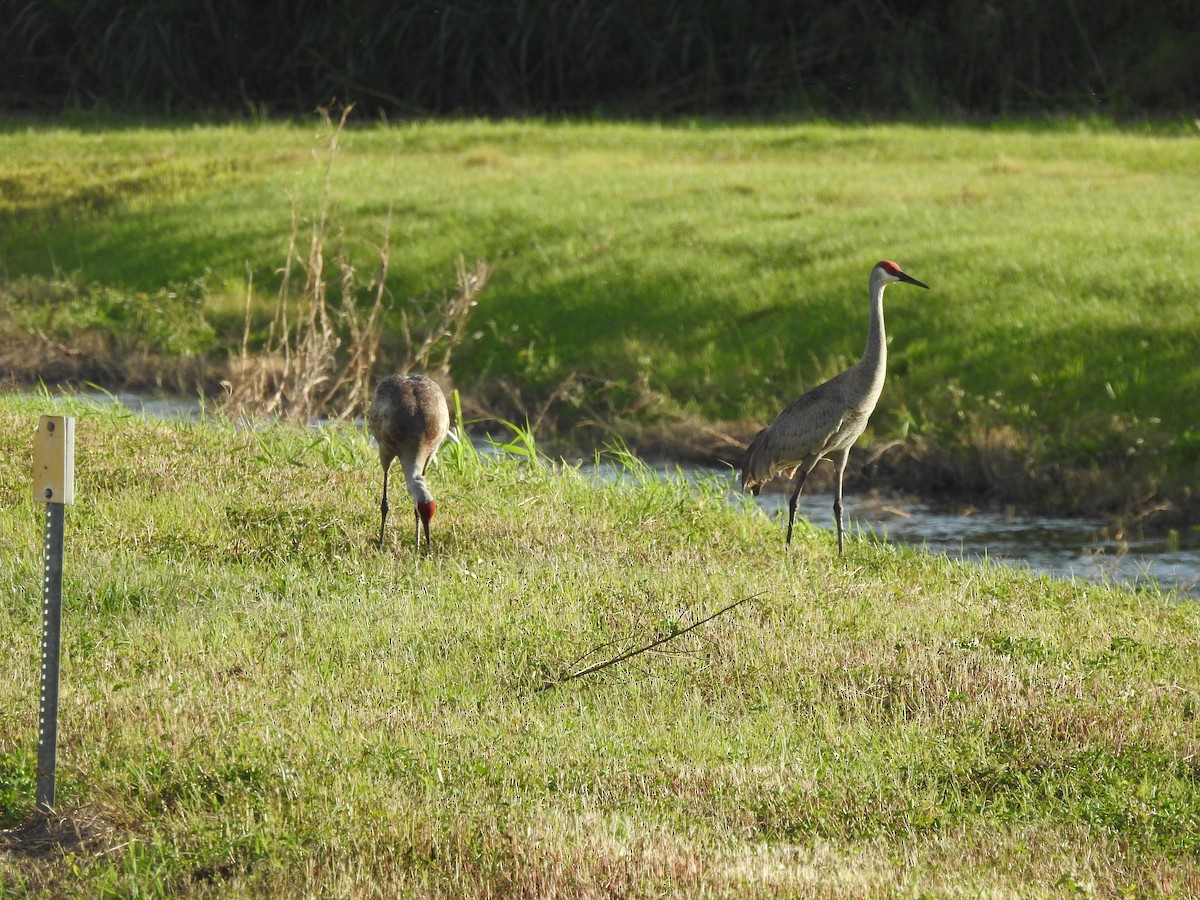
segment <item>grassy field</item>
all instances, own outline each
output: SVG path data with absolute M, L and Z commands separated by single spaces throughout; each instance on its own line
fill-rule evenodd
M 926 459 L 919 481 L 1058 509 L 1147 510 L 1167 500 L 1196 519 L 1200 434 L 1190 399 L 1200 395 L 1200 257 L 1200 214 L 1193 200 L 1200 138 L 1183 129 L 1131 133 L 1100 124 L 980 128 L 954 125 L 497 123 L 361 124 L 345 132 L 331 181 L 331 235 L 343 235 L 349 256 L 367 271 L 391 213 L 393 320 L 397 323 L 405 298 L 450 289 L 456 257 L 487 259 L 495 271 L 454 365 L 454 376 L 472 407 L 550 427 L 578 427 L 598 445 L 615 431 L 637 447 L 714 445 L 713 432 L 745 439 L 790 398 L 854 360 L 866 342 L 866 274 L 879 258 L 895 258 L 933 291 L 888 293 L 891 372 L 868 438 L 878 446 L 900 441 L 883 463 Z M 90 328 L 125 334 L 116 356 L 129 360 L 129 341 L 222 359 L 241 341 L 247 266 L 254 274 L 256 307 L 265 321 L 286 253 L 293 203 L 304 217 L 317 207 L 324 176 L 324 129 L 316 123 L 127 127 L 110 123 L 32 124 L 10 120 L 0 130 L 0 264 L 9 281 L 72 274 L 84 297 L 31 289 L 0 307 L 9 336 L 39 332 L 68 343 Z
M 0 756 L 0 892 L 6 896 L 674 896 L 861 896 L 1186 897 L 1200 892 L 1200 608 L 1157 594 L 1135 594 L 949 561 L 856 540 L 840 560 L 830 532 L 802 526 L 789 553 L 779 523 L 728 502 L 722 488 L 663 483 L 619 453 L 627 477 L 613 484 L 540 462 L 520 434 L 494 460 L 450 444 L 430 477 L 439 501 L 434 553 L 415 555 L 402 509 L 383 552 L 375 546 L 379 474 L 373 447 L 361 431 L 164 423 L 42 399 L 0 399 L 0 494 Z M 68 508 L 58 810 L 44 822 L 34 814 L 43 509 L 28 498 L 28 451 L 39 413 L 77 414 L 76 504 Z M 754 599 L 648 654 L 546 691 L 537 688 L 588 663 L 677 630 L 746 596 Z

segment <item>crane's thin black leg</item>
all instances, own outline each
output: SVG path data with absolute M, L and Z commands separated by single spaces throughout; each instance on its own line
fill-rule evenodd
M 837 532 L 839 555 L 842 555 L 844 551 L 844 539 L 843 530 L 842 507 L 840 496 L 835 499 L 833 507 L 837 524 Z
M 793 532 L 793 524 L 797 506 L 798 498 L 800 494 L 807 476 L 811 470 L 811 466 L 803 471 L 802 471 L 798 478 L 797 485 L 789 500 L 789 514 L 786 544 L 790 545 Z
M 415 548 L 419 551 L 421 547 L 421 532 L 422 524 L 419 510 L 414 507 L 415 527 Z
M 842 455 L 837 467 L 837 477 L 833 509 L 836 518 L 839 555 L 843 555 L 844 543 L 842 493 L 842 483 L 848 455 Z
M 384 538 L 385 528 L 389 507 L 387 497 L 388 478 L 389 464 L 385 464 L 383 468 L 383 493 L 380 507 L 381 511 L 381 521 L 379 543 L 381 551 L 384 546 Z

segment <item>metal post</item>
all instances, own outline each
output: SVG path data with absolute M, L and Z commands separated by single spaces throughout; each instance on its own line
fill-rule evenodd
M 49 815 L 54 808 L 58 722 L 65 505 L 74 501 L 74 418 L 64 416 L 41 416 L 34 444 L 32 492 L 34 499 L 46 504 L 44 560 L 42 656 L 39 732 L 36 789 L 36 808 Z
M 63 545 L 65 506 L 60 503 L 47 503 L 45 531 L 45 573 L 44 580 L 42 658 L 36 800 L 37 809 L 45 813 L 53 812 L 55 788 L 58 718 L 61 623 L 61 599 L 63 564 Z

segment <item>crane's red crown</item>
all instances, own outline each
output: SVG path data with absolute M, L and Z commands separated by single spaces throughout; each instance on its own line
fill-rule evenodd
M 433 517 L 436 510 L 436 503 L 431 500 L 427 502 L 417 503 L 417 512 L 423 523 L 428 525 Z
M 892 261 L 885 260 L 878 263 L 878 266 L 882 267 L 888 274 L 894 277 L 898 277 L 901 273 L 901 270 L 898 264 Z

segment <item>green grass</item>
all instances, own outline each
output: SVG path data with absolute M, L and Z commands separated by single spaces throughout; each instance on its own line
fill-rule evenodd
M 0 399 L 0 544 L 0 808 L 0 893 L 15 896 L 1073 896 L 1190 896 L 1200 892 L 1200 610 L 1156 593 L 1137 594 L 970 565 L 855 540 L 840 560 L 831 534 L 802 524 L 789 553 L 779 523 L 728 503 L 723 486 L 661 483 L 620 450 L 612 458 L 630 476 L 611 484 L 539 460 L 526 433 L 493 460 L 450 444 L 430 477 L 439 502 L 434 553 L 416 555 L 399 505 L 385 551 L 376 549 L 378 460 L 362 431 L 160 423 L 61 400 Z M 38 414 L 76 413 L 76 503 L 67 510 L 63 680 L 57 812 L 44 824 L 33 814 L 43 509 L 28 497 L 28 453 Z M 542 683 L 753 594 L 761 595 L 661 649 L 546 692 Z
M 447 290 L 457 254 L 488 259 L 496 269 L 453 370 L 458 383 L 479 405 L 518 420 L 548 411 L 547 425 L 590 426 L 589 440 L 619 431 L 632 441 L 655 424 L 669 433 L 686 420 L 706 422 L 745 438 L 795 395 L 855 360 L 865 342 L 867 272 L 879 258 L 894 258 L 933 289 L 929 293 L 893 288 L 888 295 L 890 378 L 867 440 L 896 440 L 951 461 L 961 489 L 986 489 L 1061 509 L 1195 503 L 1200 438 L 1189 397 L 1199 396 L 1200 289 L 1200 218 L 1192 199 L 1200 149 L 1194 130 L 1122 131 L 1099 123 L 983 128 L 953 125 L 463 122 L 357 126 L 346 133 L 333 175 L 334 223 L 365 272 L 390 210 L 394 216 L 391 288 L 396 299 Z M 116 291 L 150 293 L 205 277 L 211 354 L 240 342 L 245 268 L 253 268 L 263 310 L 268 309 L 286 246 L 293 199 L 303 213 L 315 209 L 321 187 L 323 138 L 317 125 L 74 127 L 9 121 L 0 138 L 0 259 L 9 278 L 67 273 Z

